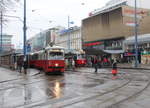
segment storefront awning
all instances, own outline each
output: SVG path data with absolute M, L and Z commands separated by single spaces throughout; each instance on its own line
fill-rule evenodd
M 113 54 L 119 54 L 124 53 L 124 50 L 102 50 L 106 53 Z
M 141 35 L 138 35 L 137 40 L 138 38 L 138 44 L 149 43 L 150 41 L 150 34 L 145 34 Z M 124 44 L 128 44 L 126 45 L 130 44 L 134 44 L 135 42 L 135 36 L 130 36 L 132 37 L 128 37 L 124 42 Z

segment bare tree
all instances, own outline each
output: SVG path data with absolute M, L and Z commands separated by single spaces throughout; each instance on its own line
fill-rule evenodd
M 14 8 L 16 3 L 20 1 L 21 0 L 0 0 L 0 19 L 4 19 L 2 21 L 3 23 L 7 22 L 7 19 L 4 17 L 3 16 L 6 12 L 7 11 L 8 11 Z M 0 23 L 1 25 L 1 20 Z M 1 18 L 2 17 L 4 18 Z

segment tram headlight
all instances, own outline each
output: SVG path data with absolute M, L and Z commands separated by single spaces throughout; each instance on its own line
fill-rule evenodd
M 82 64 L 84 64 L 84 60 L 82 60 Z
M 57 68 L 58 64 L 58 63 L 56 63 L 55 65 Z

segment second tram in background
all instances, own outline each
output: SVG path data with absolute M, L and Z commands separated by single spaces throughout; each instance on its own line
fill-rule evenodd
M 86 65 L 86 61 L 85 52 L 83 51 L 76 51 L 78 50 L 70 52 L 65 52 L 65 57 L 66 59 L 70 59 L 70 58 L 74 59 L 75 63 L 75 66 L 78 67 L 82 67 Z
M 47 73 L 51 73 L 53 72 L 58 73 L 58 72 L 62 74 L 64 73 L 65 66 L 64 53 L 64 48 L 62 47 L 57 46 L 53 46 L 51 47 L 47 47 L 43 50 L 30 54 L 30 57 L 29 62 L 30 66 L 37 68 L 42 69 Z

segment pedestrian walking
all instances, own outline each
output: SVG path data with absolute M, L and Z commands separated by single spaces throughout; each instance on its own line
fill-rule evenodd
M 96 56 L 94 59 L 94 63 L 95 73 L 97 73 L 98 69 L 98 60 Z
M 20 56 L 17 61 L 17 67 L 20 73 L 21 73 L 23 65 L 23 60 Z
M 116 59 L 115 59 L 112 65 L 112 69 L 113 79 L 115 79 L 117 75 L 118 71 L 117 70 L 117 63 Z
M 27 60 L 24 60 L 23 65 L 25 75 L 26 74 L 27 74 L 28 63 Z
M 74 72 L 75 70 L 75 61 L 76 60 L 72 59 L 72 68 Z

